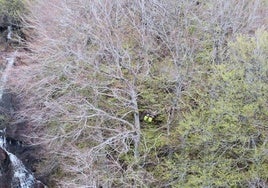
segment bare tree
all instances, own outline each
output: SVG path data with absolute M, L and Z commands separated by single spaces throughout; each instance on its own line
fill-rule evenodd
M 37 130 L 41 130 L 39 135 L 33 134 L 29 136 L 47 145 L 49 151 L 59 162 L 62 173 L 56 174 L 58 185 L 64 187 L 136 187 L 146 187 L 155 181 L 153 175 L 141 166 L 142 160 L 147 158 L 148 152 L 143 150 L 143 136 L 141 112 L 150 106 L 150 102 L 141 99 L 146 92 L 160 92 L 159 76 L 160 77 L 166 94 L 171 96 L 156 102 L 157 109 L 152 109 L 165 114 L 164 122 L 159 126 L 166 128 L 167 137 L 171 136 L 171 131 L 179 122 L 181 106 L 183 106 L 182 96 L 188 94 L 187 88 L 196 83 L 200 75 L 208 69 L 201 64 L 222 63 L 226 56 L 226 42 L 238 32 L 246 32 L 253 28 L 257 7 L 261 6 L 261 1 L 248 1 L 224 0 L 200 2 L 196 1 L 152 0 L 74 0 L 66 1 L 58 0 L 44 1 L 28 1 L 29 14 L 25 19 L 26 34 L 29 41 L 28 46 L 31 51 L 32 60 L 37 62 L 19 73 L 22 81 L 17 83 L 24 99 L 25 106 L 19 115 L 29 118 Z M 145 82 L 153 83 L 155 80 L 156 86 L 152 89 L 146 87 Z M 21 82 L 28 78 L 27 84 Z M 131 159 L 123 159 L 124 155 Z

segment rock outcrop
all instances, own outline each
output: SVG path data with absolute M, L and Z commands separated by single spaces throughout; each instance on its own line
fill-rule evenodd
M 1 31 L 7 28 L 7 27 L 9 23 L 9 18 L 5 15 L 0 15 L 0 31 Z
M 10 188 L 12 177 L 12 170 L 10 162 L 8 155 L 5 150 L 0 147 L 0 187 L 3 188 Z
M 4 147 L 0 147 L 0 188 L 12 188 L 13 178 L 15 173 L 14 166 L 10 157 L 11 153 L 15 155 L 19 160 L 21 160 L 28 172 L 35 172 L 35 167 L 34 169 L 35 164 L 40 161 L 39 157 L 39 153 L 40 147 L 31 146 L 27 144 L 27 140 L 25 136 L 30 131 L 30 128 L 25 121 L 21 121 L 16 123 L 9 123 L 10 120 L 12 120 L 12 115 L 14 111 L 15 107 L 14 102 L 15 102 L 14 97 L 11 93 L 4 92 L 2 99 L 0 103 L 0 115 L 2 120 L 0 122 L 0 130 L 2 130 L 0 134 L 1 140 L 0 146 L 6 145 Z M 46 186 L 40 181 L 34 180 L 33 188 L 42 188 Z M 17 186 L 18 182 L 17 184 L 15 181 L 16 187 L 21 187 Z

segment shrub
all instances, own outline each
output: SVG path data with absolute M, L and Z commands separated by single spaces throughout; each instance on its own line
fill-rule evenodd
M 20 18 L 21 14 L 25 12 L 24 1 L 22 0 L 0 0 L 0 17 L 6 17 L 6 18 L 9 23 L 7 24 L 11 24 L 15 25 L 19 24 L 21 19 Z

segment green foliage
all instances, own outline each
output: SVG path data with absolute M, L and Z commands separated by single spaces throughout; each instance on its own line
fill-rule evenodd
M 142 80 L 138 87 L 140 93 L 139 98 L 139 108 L 141 112 L 145 110 L 149 110 L 153 112 L 157 112 L 158 116 L 153 120 L 156 121 L 165 121 L 166 117 L 166 115 L 165 108 L 171 104 L 171 99 L 173 95 L 171 90 L 174 88 L 174 83 L 169 82 L 164 76 L 158 76 L 160 77 L 151 78 L 145 79 L 147 80 Z
M 232 55 L 230 60 L 224 64 L 212 65 L 209 68 L 211 72 L 208 77 L 203 77 L 201 71 L 199 75 L 205 79 L 203 83 L 195 82 L 188 88 L 188 92 L 182 99 L 185 101 L 180 104 L 183 110 L 183 117 L 168 138 L 162 135 L 161 131 L 154 132 L 152 126 L 143 129 L 144 143 L 147 147 L 147 161 L 157 165 L 148 167 L 160 184 L 168 184 L 174 187 L 247 187 L 250 182 L 258 179 L 263 182 L 267 181 L 268 163 L 267 156 L 265 152 L 268 148 L 266 139 L 268 134 L 266 125 L 268 114 L 267 98 L 268 100 L 267 68 L 267 31 L 257 31 L 255 37 L 239 36 L 235 42 L 230 43 Z M 253 69 L 255 73 L 251 75 L 254 82 L 248 79 L 247 74 Z M 152 103 L 160 104 L 161 102 L 156 102 L 148 100 Z M 163 155 L 163 147 L 167 150 Z M 185 109 L 182 105 L 188 103 Z M 164 92 L 158 92 L 160 96 Z M 148 88 L 154 90 L 152 86 Z
M 266 50 L 268 42 L 262 42 L 267 40 L 267 31 L 257 31 L 255 37 L 239 36 L 236 41 L 230 43 L 230 59 L 224 63 L 216 65 L 208 64 L 206 58 L 197 56 L 198 65 L 195 67 L 197 71 L 191 83 L 178 102 L 180 109 L 175 116 L 171 126 L 171 132 L 169 136 L 163 128 L 167 120 L 166 108 L 171 105 L 172 100 L 175 96 L 172 89 L 176 86 L 160 73 L 158 77 L 149 77 L 145 80 L 141 80 L 138 87 L 140 93 L 139 106 L 141 111 L 146 110 L 159 111 L 160 124 L 155 124 L 155 120 L 149 124 L 144 124 L 142 128 L 142 142 L 140 148 L 140 152 L 143 157 L 138 163 L 131 152 L 119 154 L 119 160 L 128 170 L 134 166 L 141 166 L 154 177 L 155 181 L 150 185 L 178 187 L 246 187 L 257 179 L 263 182 L 268 181 L 268 159 L 265 152 L 268 146 L 265 140 L 268 135 L 266 128 L 268 113 L 267 101 L 268 97 L 267 73 Z M 155 72 L 159 68 L 155 65 Z M 249 73 L 252 79 L 247 78 Z
M 40 118 L 46 126 L 51 149 L 60 155 L 63 172 L 55 175 L 62 178 L 60 187 L 84 187 L 93 185 L 105 187 L 247 187 L 254 181 L 267 182 L 267 120 L 268 115 L 267 58 L 267 33 L 264 29 L 258 30 L 254 36 L 240 35 L 235 39 L 233 32 L 248 26 L 240 21 L 254 16 L 245 16 L 233 10 L 240 9 L 239 4 L 229 11 L 233 1 L 221 1 L 226 7 L 221 7 L 218 1 L 199 2 L 189 1 L 159 1 L 159 6 L 155 6 L 151 1 L 142 2 L 112 1 L 106 5 L 95 0 L 88 4 L 84 1 L 75 2 L 56 1 L 52 11 L 46 2 L 36 3 L 38 15 L 33 15 L 31 23 L 37 31 L 39 38 L 31 45 L 36 56 L 43 63 L 40 78 L 30 92 L 35 93 L 44 110 L 31 116 Z M 141 115 L 139 122 L 138 115 L 147 111 L 157 115 L 150 121 Z M 15 10 L 17 6 L 7 1 L 0 1 Z M 218 7 L 226 9 L 219 12 L 229 15 L 217 15 Z M 134 148 L 138 148 L 139 154 L 134 156 Z M 236 22 L 228 22 L 231 17 L 236 18 Z M 9 12 L 13 15 L 18 15 L 17 11 Z M 65 179 L 66 173 L 71 174 Z M 230 26 L 230 31 L 224 30 Z
M 3 15 L 7 16 L 13 20 L 13 21 L 18 22 L 20 19 L 21 14 L 25 12 L 24 1 L 22 0 L 1 0 L 0 3 L 0 16 Z

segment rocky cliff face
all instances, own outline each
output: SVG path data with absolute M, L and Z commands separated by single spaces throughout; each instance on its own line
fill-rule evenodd
M 32 176 L 32 182 L 33 182 L 30 187 L 35 188 L 40 188 L 45 187 L 45 185 L 33 177 L 31 172 L 35 172 L 34 165 L 40 161 L 39 152 L 40 148 L 35 147 L 27 144 L 27 138 L 23 135 L 27 135 L 28 132 L 31 131 L 27 123 L 22 121 L 17 123 L 10 123 L 13 114 L 15 109 L 15 104 L 14 95 L 7 92 L 4 92 L 2 99 L 0 103 L 0 117 L 1 115 L 0 128 L 1 132 L 0 133 L 1 140 L 0 149 L 0 188 L 14 188 L 12 187 L 20 188 L 29 187 L 22 182 L 16 177 L 16 173 L 21 172 L 21 170 L 17 170 L 16 167 L 18 165 L 22 162 L 24 164 L 22 168 L 26 176 Z M 11 157 L 15 157 L 19 160 L 17 164 L 14 165 L 14 159 L 11 160 Z
M 6 152 L 6 151 L 1 148 L 0 149 L 0 187 L 3 188 L 9 188 L 11 184 L 12 177 L 11 166 L 9 158 Z
M 43 183 L 36 179 L 39 179 L 45 182 L 42 174 L 36 172 L 36 165 L 41 161 L 40 146 L 37 147 L 29 144 L 29 139 L 27 135 L 32 131 L 30 126 L 28 125 L 26 121 L 16 119 L 14 115 L 15 114 L 18 103 L 16 96 L 5 90 L 3 93 L 3 89 L 6 87 L 7 77 L 4 72 L 1 77 L 0 86 L 0 91 L 1 95 L 0 100 L 0 188 L 14 188 L 12 187 L 21 188 L 32 188 L 30 187 L 37 188 L 45 187 Z M 0 66 L 0 70 L 7 70 L 8 65 L 5 67 L 6 60 L 9 56 L 9 51 L 15 50 L 11 47 L 8 47 L 11 41 L 13 43 L 11 33 L 20 27 L 12 24 L 13 23 L 12 19 L 5 15 L 0 15 L 0 59 L 1 61 Z M 16 172 L 16 165 L 22 165 L 22 169 Z M 20 176 L 20 174 L 25 177 L 21 178 L 16 176 Z M 27 185 L 28 179 L 30 182 L 29 186 Z M 12 63 L 11 67 L 14 65 Z
M 41 182 L 37 180 L 34 180 L 34 183 L 29 187 L 26 185 L 22 185 L 22 183 L 14 178 L 16 175 L 11 162 L 10 157 L 6 151 L 4 149 L 0 148 L 0 187 L 3 188 L 27 188 L 45 188 L 46 186 Z

